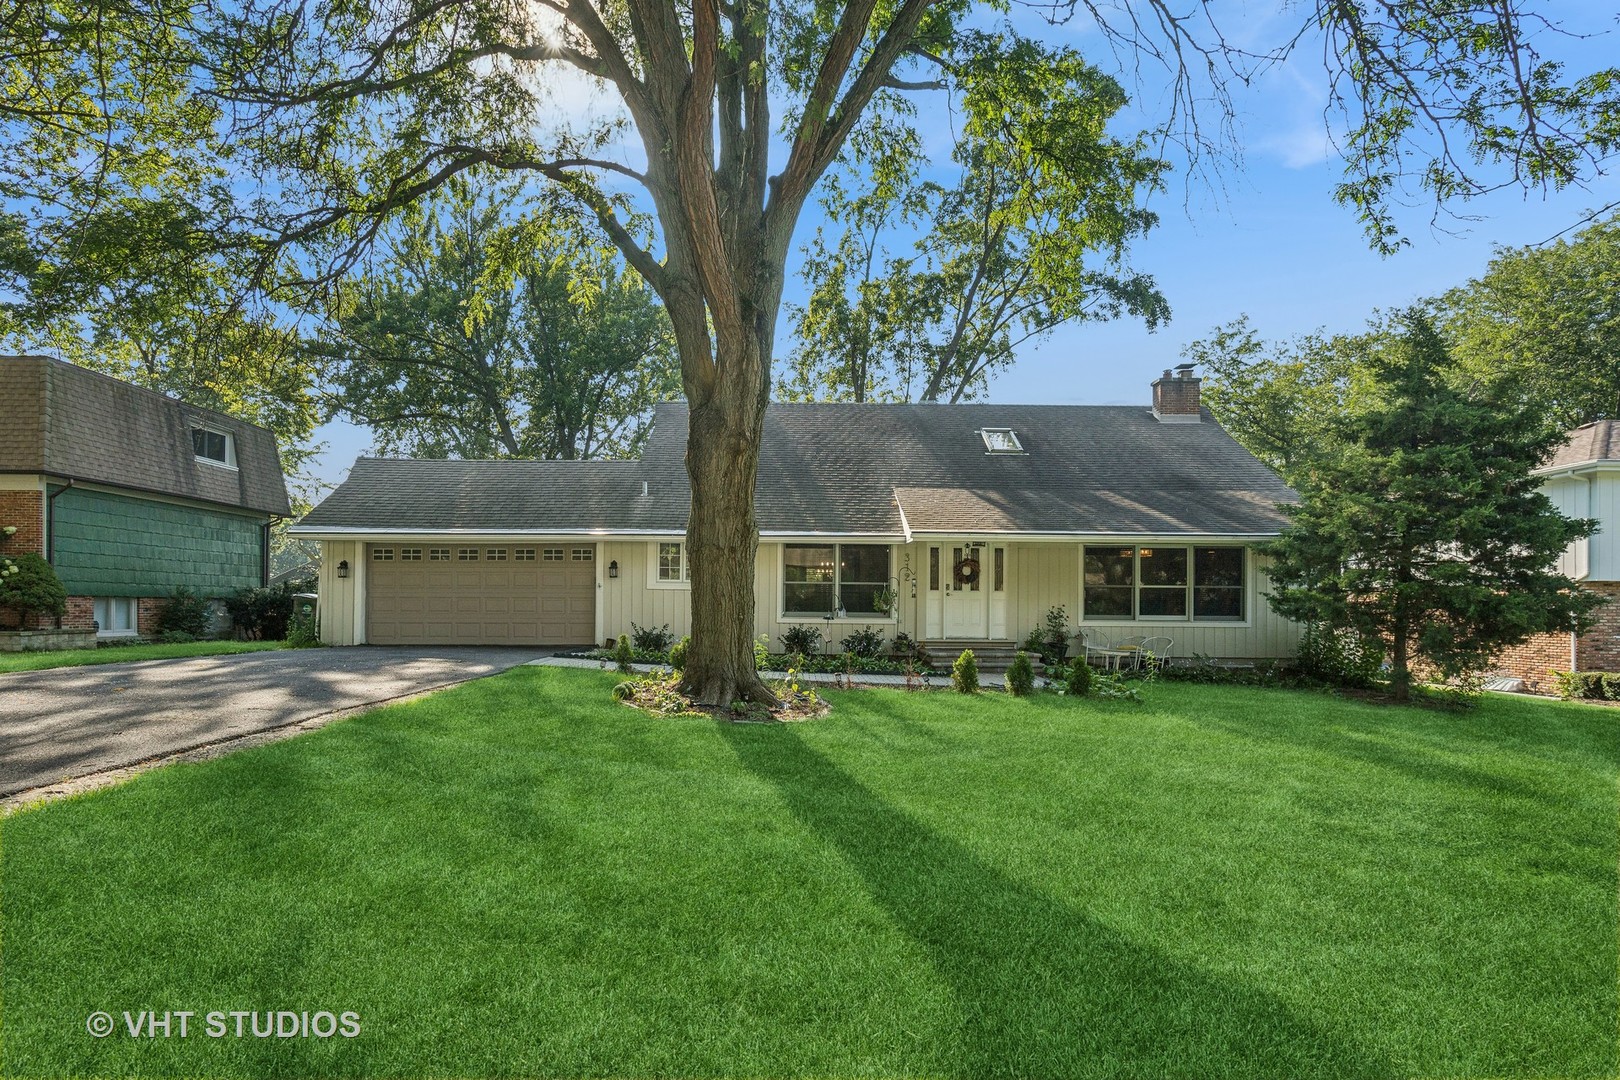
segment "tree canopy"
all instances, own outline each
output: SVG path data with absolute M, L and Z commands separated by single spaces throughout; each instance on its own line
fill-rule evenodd
M 642 280 L 571 214 L 547 207 L 527 208 L 510 188 L 487 193 L 460 181 L 411 211 L 388 237 L 373 270 L 345 282 L 330 321 L 333 332 L 312 348 L 327 361 L 333 411 L 371 429 L 381 452 L 431 458 L 579 458 L 633 456 L 645 435 L 652 405 L 679 395 L 679 369 L 667 318 Z
M 1528 408 L 1545 410 L 1567 428 L 1600 419 L 1620 419 L 1620 217 L 1609 217 L 1551 245 L 1499 250 L 1482 276 L 1439 297 L 1437 307 L 1443 329 L 1469 378 L 1501 385 L 1503 396 Z
M 1413 661 L 1421 660 L 1446 677 L 1477 670 L 1497 651 L 1536 633 L 1585 627 L 1600 598 L 1551 568 L 1570 543 L 1593 532 L 1595 521 L 1565 519 L 1542 492 L 1533 471 L 1563 438 L 1562 428 L 1537 412 L 1504 406 L 1484 392 L 1460 389 L 1444 342 L 1424 313 L 1410 310 L 1393 321 L 1397 347 L 1374 354 L 1367 367 L 1383 392 L 1367 406 L 1343 411 L 1331 421 L 1332 451 L 1316 455 L 1294 478 L 1302 498 L 1282 536 L 1270 546 L 1271 607 L 1288 618 L 1356 630 L 1366 639 L 1388 641 L 1393 695 L 1400 701 L 1409 697 Z
M 1143 138 L 1120 140 L 1106 128 L 1126 100 L 1120 85 L 1073 52 L 1025 40 L 988 49 L 972 35 L 963 42 L 964 57 L 940 56 L 938 64 L 960 84 L 968 121 L 958 130 L 951 156 L 956 178 L 948 183 L 922 177 L 923 152 L 915 132 L 884 124 L 856 134 L 839 175 L 829 179 L 822 202 L 831 224 L 844 230 L 832 244 L 821 227 L 809 246 L 803 272 L 812 294 L 793 314 L 797 347 L 788 361 L 784 397 L 958 402 L 981 393 L 994 373 L 1011 365 L 1019 348 L 1065 322 L 1135 315 L 1153 327 L 1168 316 L 1168 305 L 1151 277 L 1125 266 L 1125 247 L 1157 221 L 1141 204 L 1159 186 L 1167 164 L 1145 153 Z M 1000 98 L 1035 115 L 1021 118 L 972 99 Z M 893 254 L 889 242 L 916 233 L 910 256 Z
M 1464 389 L 1486 393 L 1503 407 L 1532 411 L 1565 430 L 1593 420 L 1620 417 L 1620 218 L 1610 217 L 1548 246 L 1499 250 L 1483 275 L 1422 303 L 1452 357 L 1440 375 Z M 1385 315 L 1375 314 L 1361 332 L 1336 334 L 1320 331 L 1285 341 L 1266 341 L 1244 316 L 1217 328 L 1183 350 L 1187 359 L 1201 365 L 1207 376 L 1205 402 L 1234 438 L 1290 480 L 1316 455 L 1331 449 L 1335 417 L 1377 398 L 1387 387 L 1379 375 L 1381 358 L 1399 346 L 1400 331 Z

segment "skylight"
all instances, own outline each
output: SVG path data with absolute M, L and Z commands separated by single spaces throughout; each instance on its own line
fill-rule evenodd
M 1009 428 L 984 428 L 980 433 L 989 453 L 996 454 L 1019 454 L 1024 452 L 1015 432 Z

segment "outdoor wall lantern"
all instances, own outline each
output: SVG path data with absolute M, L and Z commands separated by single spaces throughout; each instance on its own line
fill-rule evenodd
M 347 560 L 341 560 L 337 567 L 337 577 L 340 579 L 346 579 L 349 575 L 349 564 Z
M 619 570 L 617 560 L 611 560 L 608 569 L 608 577 L 611 579 L 616 579 L 619 575 Z

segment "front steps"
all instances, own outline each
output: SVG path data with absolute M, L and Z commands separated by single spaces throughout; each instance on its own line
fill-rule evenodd
M 1003 640 L 942 639 L 923 641 L 923 646 L 930 655 L 935 671 L 947 672 L 963 650 L 972 649 L 980 673 L 1001 674 L 1009 668 L 1019 650 L 1019 643 Z M 1039 671 L 1040 657 L 1032 654 L 1031 659 Z

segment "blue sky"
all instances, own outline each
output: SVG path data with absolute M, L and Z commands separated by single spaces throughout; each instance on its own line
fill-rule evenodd
M 1226 168 L 1215 184 L 1174 176 L 1167 191 L 1149 203 L 1160 213 L 1160 226 L 1132 248 L 1131 262 L 1156 277 L 1172 308 L 1172 320 L 1154 333 L 1131 321 L 1075 324 L 1023 349 L 1016 367 L 995 379 L 987 399 L 1000 402 L 1118 404 L 1148 401 L 1150 380 L 1180 360 L 1184 345 L 1243 313 L 1266 338 L 1283 338 L 1314 330 L 1355 331 L 1374 313 L 1458 286 L 1484 270 L 1495 248 L 1539 244 L 1580 222 L 1583 213 L 1620 200 L 1620 181 L 1612 177 L 1550 195 L 1504 190 L 1456 209 L 1479 220 L 1441 219 L 1431 227 L 1432 207 L 1421 202 L 1400 215 L 1410 247 L 1385 258 L 1371 252 L 1352 213 L 1331 201 L 1342 170 L 1324 127 L 1320 70 L 1303 61 L 1273 72 L 1237 99 L 1241 164 Z M 1568 1 L 1557 6 L 1558 16 L 1586 29 L 1611 31 L 1588 41 L 1548 43 L 1568 53 L 1580 70 L 1614 49 L 1614 8 L 1606 5 Z M 317 434 L 329 445 L 314 472 L 328 484 L 340 481 L 355 457 L 369 449 L 370 433 L 352 425 L 334 422 Z M 808 212 L 799 233 L 808 238 L 819 220 Z M 1070 32 L 1083 49 L 1089 36 L 1078 28 Z M 785 320 L 778 348 L 788 351 Z M 793 281 L 788 301 L 803 294 Z

